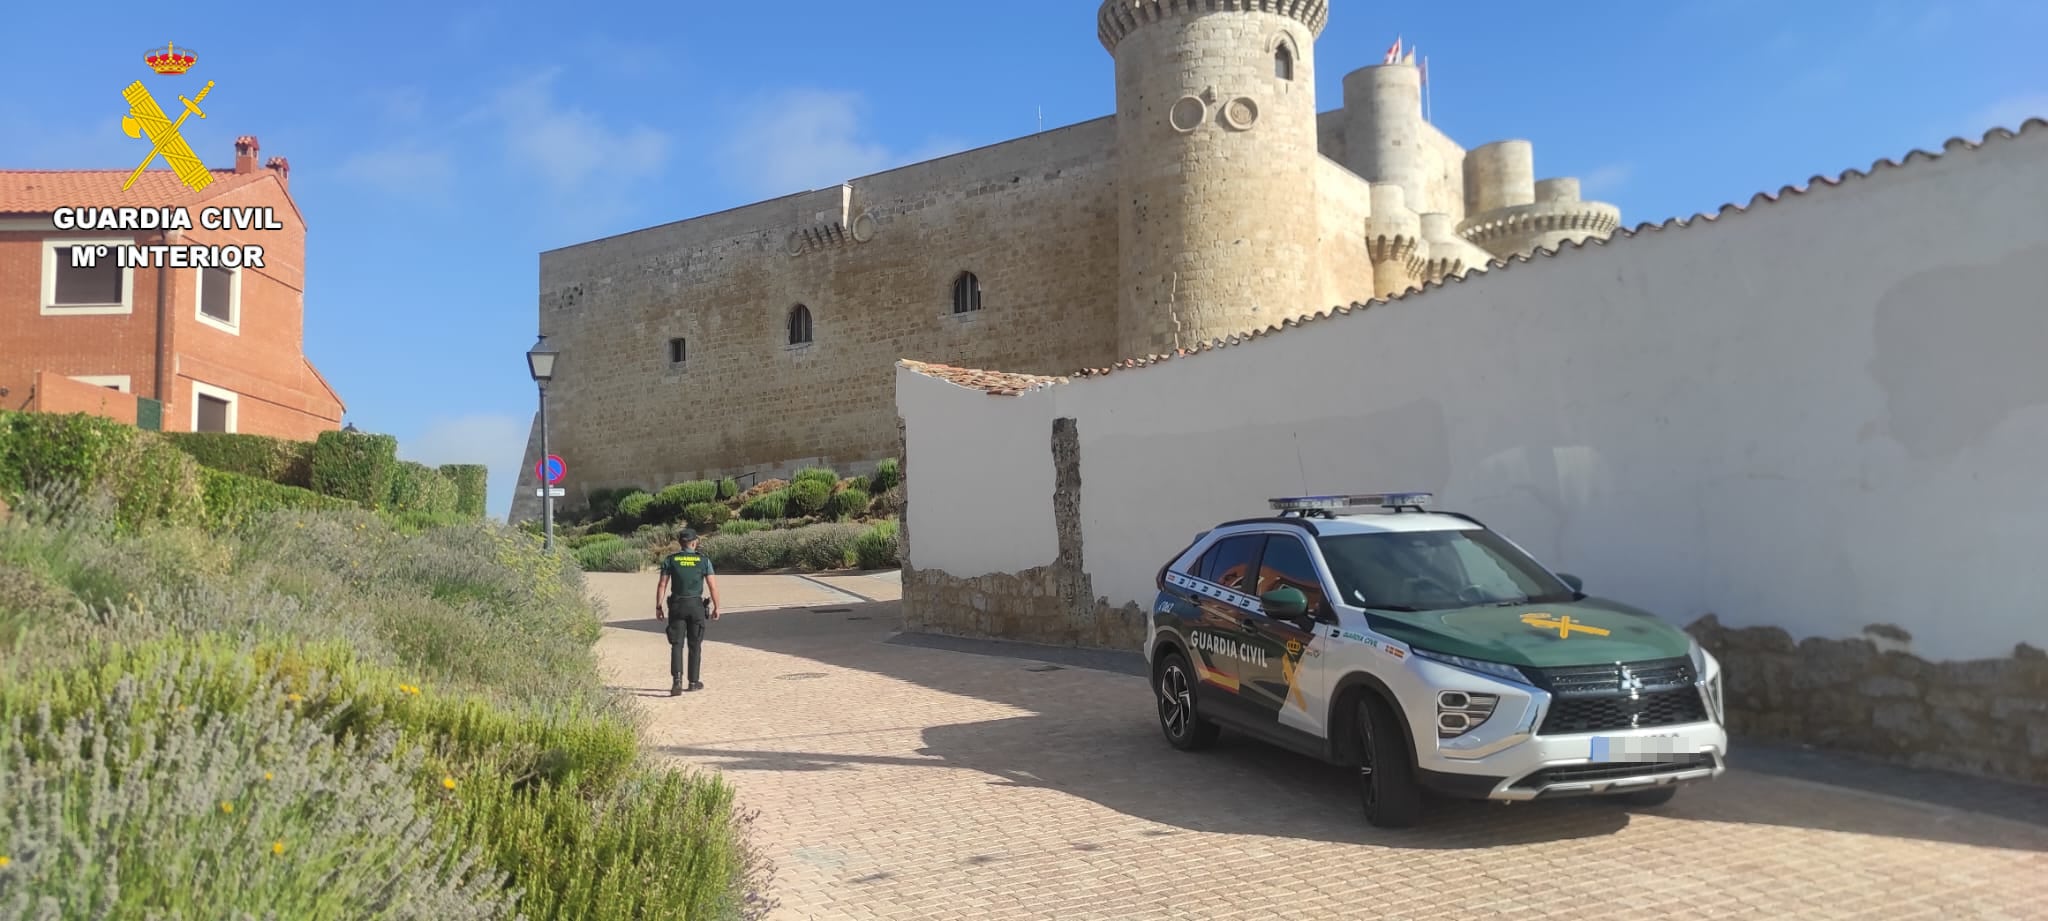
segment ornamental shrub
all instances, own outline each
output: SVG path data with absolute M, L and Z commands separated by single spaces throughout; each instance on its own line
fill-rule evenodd
M 455 512 L 458 496 L 456 484 L 425 464 L 409 461 L 401 461 L 394 466 L 391 479 L 391 492 L 384 506 L 386 510 L 401 514 L 420 513 L 431 515 L 451 515 Z
M 715 501 L 717 497 L 718 486 L 714 481 L 698 480 L 672 484 L 655 495 L 650 514 L 650 522 L 661 523 L 673 522 L 682 517 L 686 508 L 691 505 Z
M 728 477 L 719 481 L 717 500 L 724 501 L 729 500 L 738 495 L 738 488 L 736 479 Z
M 788 489 L 788 513 L 810 515 L 820 511 L 831 494 L 832 483 L 824 482 L 815 478 L 801 479 L 792 482 Z
M 878 522 L 855 538 L 854 547 L 857 565 L 862 569 L 888 569 L 900 566 L 899 549 L 898 522 L 892 519 Z
M 807 467 L 796 472 L 791 479 L 792 485 L 809 480 L 822 482 L 828 490 L 837 484 L 839 477 L 832 469 L 824 467 Z
M 488 482 L 488 467 L 478 464 L 447 464 L 439 467 L 438 472 L 453 482 L 457 495 L 455 511 L 460 517 L 481 518 L 487 514 Z
M 870 504 L 868 513 L 875 517 L 900 517 L 904 510 L 904 489 L 900 483 L 874 496 Z
M 827 500 L 824 510 L 825 516 L 834 520 L 841 520 L 865 513 L 870 502 L 868 494 L 859 488 L 849 487 L 832 494 Z
M 321 494 L 349 500 L 366 509 L 383 509 L 392 495 L 392 481 L 399 463 L 396 456 L 397 440 L 391 435 L 336 431 L 321 432 L 315 443 L 312 464 L 312 489 Z
M 683 513 L 683 520 L 693 529 L 707 534 L 717 529 L 732 517 L 732 511 L 724 506 L 715 502 L 699 502 L 687 506 Z
M 189 455 L 202 466 L 302 488 L 310 488 L 312 483 L 312 462 L 315 443 L 239 433 L 187 432 L 162 433 L 176 447 Z
M 250 476 L 203 467 L 200 472 L 203 493 L 204 517 L 207 526 L 219 530 L 236 529 L 273 511 L 290 509 L 307 510 L 340 509 L 357 507 L 348 501 Z
M 618 500 L 616 513 L 613 517 L 615 526 L 622 526 L 628 531 L 645 518 L 653 501 L 653 497 L 644 491 L 634 490 Z
M 875 494 L 883 493 L 902 482 L 900 462 L 894 458 L 888 458 L 881 461 L 870 478 L 869 491 Z
M 128 533 L 154 524 L 190 524 L 199 522 L 203 511 L 197 463 L 157 434 L 144 432 L 111 419 L 82 413 L 66 414 L 0 412 L 0 501 L 10 501 L 33 492 L 55 490 L 70 497 L 70 501 L 90 501 L 104 496 L 112 505 L 115 529 Z
M 788 491 L 779 490 L 758 495 L 747 501 L 740 509 L 740 516 L 747 519 L 758 520 L 771 520 L 783 517 L 788 505 Z
M 607 534 L 573 549 L 573 553 L 579 568 L 587 572 L 637 572 L 647 564 L 650 554 L 645 547 L 618 535 Z

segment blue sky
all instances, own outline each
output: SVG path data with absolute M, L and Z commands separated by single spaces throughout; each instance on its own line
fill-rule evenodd
M 236 135 L 257 134 L 263 154 L 291 160 L 293 193 L 309 221 L 307 350 L 364 428 L 397 435 L 410 459 L 490 464 L 493 513 L 504 513 L 536 397 L 521 354 L 533 342 L 540 251 L 772 197 L 1035 131 L 1111 114 L 1113 62 L 1095 39 L 1095 0 L 1019 5 L 930 0 L 706 4 L 671 2 L 598 5 L 373 2 L 223 6 L 96 3 L 89 17 L 50 2 L 14 9 L 0 113 L 0 168 L 131 168 L 138 144 L 120 133 L 120 86 L 143 73 L 141 54 L 170 40 L 201 55 L 192 77 L 218 81 L 204 119 L 183 131 L 209 163 L 229 165 Z M 1467 148 L 1511 136 L 1534 141 L 1538 176 L 1579 175 L 1588 195 L 1620 205 L 1627 225 L 1692 214 L 1964 136 L 2048 114 L 2048 62 L 2037 42 L 2048 30 L 2048 5 L 2035 1 L 1676 0 L 1651 3 L 1394 3 L 1335 0 L 1317 51 L 1318 108 L 1336 107 L 1343 73 L 1377 61 L 1397 34 L 1429 56 L 1433 121 Z

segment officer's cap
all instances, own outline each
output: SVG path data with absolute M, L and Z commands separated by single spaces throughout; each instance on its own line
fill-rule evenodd
M 698 539 L 699 535 L 694 529 L 688 528 L 684 528 L 678 533 L 678 541 L 685 544 Z

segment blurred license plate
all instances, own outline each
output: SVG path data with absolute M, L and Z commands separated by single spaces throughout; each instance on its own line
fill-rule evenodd
M 1594 762 L 1630 762 L 1674 760 L 1682 751 L 1678 734 L 1650 736 L 1597 736 L 1592 739 L 1590 760 Z

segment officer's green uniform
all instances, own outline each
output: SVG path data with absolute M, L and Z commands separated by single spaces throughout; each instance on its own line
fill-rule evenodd
M 687 677 L 692 686 L 700 686 L 701 647 L 708 620 L 708 599 L 704 596 L 706 578 L 714 574 L 711 560 L 699 550 L 684 549 L 664 557 L 660 569 L 669 579 L 668 614 L 666 634 L 671 646 L 671 675 L 680 685 L 685 673 L 684 655 L 687 650 Z

